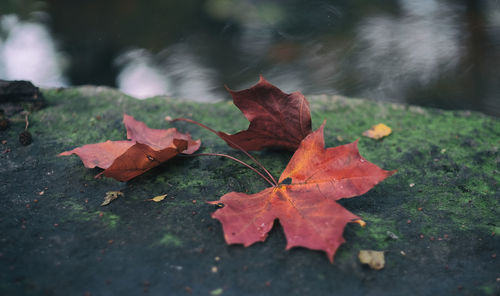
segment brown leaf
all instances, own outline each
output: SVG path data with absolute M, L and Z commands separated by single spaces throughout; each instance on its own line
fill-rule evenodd
M 259 82 L 251 88 L 240 91 L 233 91 L 228 89 L 233 98 L 234 103 L 242 112 L 246 118 L 250 121 L 250 125 L 247 130 L 231 135 L 218 131 L 218 135 L 222 138 L 232 147 L 237 149 L 241 148 L 247 151 L 257 150 L 261 150 L 267 147 L 282 148 L 293 151 L 296 150 L 300 143 L 311 131 L 311 120 L 309 103 L 303 95 L 299 92 L 294 92 L 290 94 L 286 94 L 260 76 Z

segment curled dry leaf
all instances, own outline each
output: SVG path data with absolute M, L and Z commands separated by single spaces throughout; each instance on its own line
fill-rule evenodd
M 357 196 L 366 192 L 379 182 L 392 175 L 396 171 L 386 171 L 369 162 L 360 155 L 357 148 L 357 142 L 333 148 L 324 149 L 323 124 L 318 130 L 312 133 L 303 140 L 282 174 L 276 186 L 268 188 L 258 193 L 249 195 L 244 193 L 231 192 L 221 197 L 219 201 L 209 202 L 213 204 L 223 204 L 224 207 L 215 211 L 212 216 L 222 222 L 225 240 L 229 244 L 241 244 L 249 246 L 256 242 L 264 241 L 273 226 L 274 220 L 278 219 L 283 228 L 287 241 L 287 249 L 298 246 L 324 251 L 332 262 L 336 250 L 344 241 L 342 234 L 347 223 L 354 222 L 364 225 L 363 221 L 337 203 L 336 200 Z
M 131 116 L 124 114 L 123 122 L 127 130 L 127 137 L 130 141 L 107 141 L 102 143 L 90 144 L 68 151 L 58 154 L 61 156 L 75 154 L 79 156 L 86 167 L 91 168 L 98 167 L 104 169 L 102 174 L 120 181 L 127 181 L 155 167 L 180 153 L 191 154 L 200 148 L 200 140 L 195 141 L 187 134 L 180 133 L 174 128 L 164 130 L 158 129 L 151 129 L 141 122 L 136 120 Z
M 121 196 L 123 197 L 124 195 L 122 192 L 118 191 L 108 191 L 110 192 L 106 192 L 106 195 L 103 202 L 102 201 L 101 206 L 105 206 L 107 205 L 114 200 Z
M 159 202 L 165 199 L 167 195 L 168 194 L 166 194 L 162 195 L 156 196 L 150 199 L 148 199 L 145 201 L 150 201 Z
M 235 91 L 228 89 L 233 98 L 234 103 L 241 111 L 250 122 L 248 129 L 232 135 L 221 132 L 217 134 L 222 138 L 232 147 L 237 149 L 241 148 L 247 151 L 261 150 L 267 147 L 282 148 L 293 151 L 296 150 L 302 140 L 311 132 L 311 120 L 309 103 L 303 95 L 299 92 L 294 92 L 290 94 L 285 93 L 267 81 L 261 76 L 259 82 L 251 88 L 239 91 Z
M 372 269 L 376 270 L 380 270 L 384 268 L 385 264 L 384 252 L 382 251 L 365 250 L 361 250 L 359 253 L 358 257 L 361 263 L 364 264 L 368 264 Z
M 377 140 L 387 136 L 391 134 L 392 133 L 392 129 L 388 126 L 382 123 L 373 126 L 368 130 L 364 132 L 363 133 L 364 136 Z

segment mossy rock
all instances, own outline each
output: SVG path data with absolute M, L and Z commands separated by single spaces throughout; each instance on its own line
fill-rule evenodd
M 362 196 L 341 201 L 342 205 L 365 220 L 368 226 L 348 225 L 344 233 L 346 241 L 337 252 L 334 264 L 330 264 L 324 253 L 300 248 L 285 251 L 285 238 L 279 225 L 275 226 L 266 242 L 247 247 L 225 245 L 220 223 L 209 216 L 216 208 L 205 203 L 232 191 L 256 193 L 268 185 L 248 169 L 226 159 L 214 157 L 176 158 L 124 184 L 110 179 L 93 179 L 100 170 L 84 168 L 77 156 L 57 157 L 58 153 L 85 144 L 126 138 L 121 116 L 125 112 L 155 128 L 176 127 L 203 141 L 201 151 L 231 154 L 243 159 L 244 155 L 226 146 L 220 139 L 196 126 L 181 122 L 169 125 L 163 117 L 190 117 L 216 129 L 231 133 L 247 127 L 248 123 L 235 106 L 228 102 L 201 104 L 160 97 L 139 101 L 112 89 L 97 87 L 43 90 L 48 106 L 30 116 L 31 145 L 21 146 L 16 138 L 24 127 L 24 121 L 13 118 L 10 129 L 0 132 L 0 140 L 7 140 L 0 147 L 0 225 L 2 233 L 0 244 L 0 295 L 140 295 L 147 292 L 151 295 L 355 295 L 499 295 L 500 264 L 496 256 L 500 250 L 499 175 L 500 123 L 498 119 L 471 112 L 455 112 L 327 96 L 310 96 L 314 129 L 326 119 L 325 135 L 327 146 L 337 146 L 359 139 L 360 152 L 364 157 L 385 169 L 398 169 L 397 173 Z M 292 154 L 287 152 L 267 150 L 254 154 L 274 175 L 279 176 Z M 376 271 L 360 264 L 356 256 L 361 249 L 385 250 L 386 265 L 382 271 Z M 384 123 L 394 128 L 391 135 L 379 141 L 360 136 L 363 132 L 376 123 Z M 99 206 L 107 191 L 122 191 L 125 196 L 104 207 Z M 158 203 L 143 201 L 161 194 L 168 194 L 166 199 Z

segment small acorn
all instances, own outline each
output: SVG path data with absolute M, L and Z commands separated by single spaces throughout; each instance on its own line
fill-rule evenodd
M 23 115 L 25 115 L 25 121 L 26 125 L 25 126 L 25 130 L 19 134 L 19 141 L 22 145 L 26 146 L 32 143 L 32 136 L 30 132 L 28 131 L 29 123 L 28 117 L 28 113 L 27 112 Z
M 19 141 L 21 144 L 26 146 L 32 143 L 32 136 L 30 132 L 26 130 L 19 134 Z

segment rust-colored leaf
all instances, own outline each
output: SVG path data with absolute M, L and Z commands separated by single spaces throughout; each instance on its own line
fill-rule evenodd
M 167 148 L 172 144 L 172 139 L 184 140 L 188 141 L 188 146 L 186 150 L 181 152 L 185 154 L 191 154 L 198 150 L 200 145 L 200 140 L 195 141 L 191 139 L 190 135 L 181 133 L 174 128 L 170 128 L 165 130 L 161 129 L 152 129 L 142 122 L 136 120 L 131 116 L 124 114 L 123 122 L 127 130 L 127 137 L 128 139 L 148 146 L 157 151 Z
M 267 81 L 261 76 L 259 82 L 251 88 L 239 91 L 233 91 L 228 89 L 233 98 L 234 104 L 241 110 L 244 115 L 250 122 L 248 129 L 232 135 L 221 132 L 217 134 L 222 138 L 232 147 L 237 149 L 241 148 L 247 151 L 261 150 L 267 147 L 282 148 L 293 151 L 296 150 L 300 143 L 311 131 L 311 120 L 309 103 L 303 95 L 299 92 L 294 92 L 290 94 L 285 93 Z
M 65 156 L 74 154 L 78 155 L 81 159 L 85 167 L 90 168 L 98 167 L 101 168 L 106 168 L 110 166 L 118 156 L 122 155 L 126 151 L 136 143 L 132 141 L 112 141 L 108 140 L 108 141 L 100 143 L 93 144 L 89 144 L 76 148 L 72 150 L 63 152 L 58 155 L 61 156 Z
M 127 181 L 143 173 L 180 153 L 191 154 L 200 148 L 200 140 L 195 141 L 187 134 L 180 133 L 174 128 L 164 130 L 148 128 L 145 124 L 136 120 L 131 116 L 124 114 L 124 118 L 123 122 L 127 129 L 127 136 L 130 141 L 108 141 L 101 143 L 85 145 L 59 154 L 61 156 L 75 154 L 79 156 L 86 167 L 91 168 L 97 167 L 105 169 L 100 173 L 120 181 Z
M 213 204 L 224 204 L 223 208 L 217 210 L 212 216 L 222 222 L 226 243 L 231 244 L 241 244 L 248 246 L 256 242 L 265 240 L 273 225 L 275 219 L 278 219 L 284 230 L 287 240 L 287 249 L 298 246 L 324 251 L 332 263 L 335 252 L 344 241 L 342 235 L 345 225 L 350 222 L 364 223 L 355 215 L 334 201 L 343 198 L 347 198 L 363 194 L 385 178 L 392 175 L 395 171 L 386 171 L 369 162 L 360 155 L 357 148 L 357 142 L 333 148 L 324 149 L 323 124 L 318 130 L 312 133 L 303 140 L 282 174 L 276 186 L 251 195 L 233 192 L 222 196 L 219 201 L 211 202 Z

